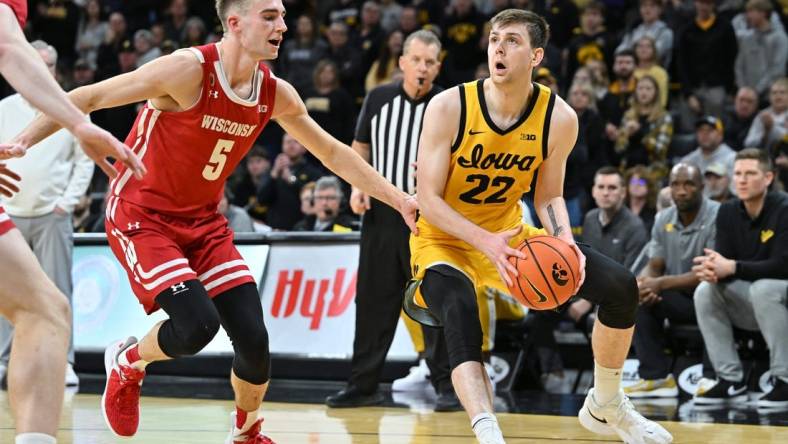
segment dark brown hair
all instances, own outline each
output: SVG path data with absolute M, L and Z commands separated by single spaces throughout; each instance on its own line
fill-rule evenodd
M 545 48 L 549 39 L 549 26 L 543 17 L 531 11 L 516 9 L 506 9 L 495 15 L 490 21 L 491 25 L 505 26 L 513 24 L 525 24 L 529 35 L 530 43 L 532 48 Z

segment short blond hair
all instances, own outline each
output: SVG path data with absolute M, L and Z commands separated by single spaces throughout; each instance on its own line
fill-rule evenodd
M 226 24 L 228 16 L 229 11 L 233 6 L 237 6 L 241 12 L 246 12 L 249 6 L 250 0 L 216 0 L 216 10 L 222 24 L 224 31 L 227 31 L 227 26 Z

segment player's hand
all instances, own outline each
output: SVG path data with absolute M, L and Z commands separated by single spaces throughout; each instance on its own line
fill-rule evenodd
M 369 195 L 357 188 L 353 186 L 350 198 L 350 207 L 354 214 L 358 215 L 362 215 L 371 208 L 370 199 Z
M 412 233 L 418 236 L 418 229 L 416 223 L 419 208 L 416 196 L 408 195 L 402 199 L 399 207 L 399 211 L 403 218 L 407 226 L 408 226 Z
M 134 173 L 135 177 L 139 179 L 146 173 L 146 169 L 138 157 L 124 144 L 119 141 L 108 132 L 89 122 L 84 122 L 74 127 L 73 132 L 74 136 L 78 139 L 83 150 L 111 179 L 117 177 L 118 172 L 110 162 L 108 158 L 114 158 L 121 162 Z
M 512 229 L 497 233 L 490 233 L 478 242 L 477 249 L 481 251 L 490 261 L 496 268 L 502 280 L 506 283 L 508 287 L 513 287 L 513 281 L 512 276 L 517 277 L 519 273 L 516 267 L 509 261 L 509 257 L 515 256 L 521 259 L 526 259 L 526 255 L 519 250 L 509 246 L 510 240 L 522 231 L 522 225 Z
M 579 264 L 579 279 L 573 295 L 578 293 L 585 280 L 586 274 L 585 270 L 586 264 L 586 258 L 578 246 L 574 241 L 567 241 L 572 248 L 578 256 Z
M 0 163 L 0 194 L 1 194 L 7 197 L 12 197 L 14 193 L 19 192 L 19 187 L 13 182 L 17 182 L 21 180 L 20 176 L 14 172 L 8 169 L 4 163 Z
M 18 143 L 10 142 L 12 143 L 6 143 L 0 144 L 0 160 L 7 160 L 13 158 L 23 157 L 26 153 L 26 147 Z

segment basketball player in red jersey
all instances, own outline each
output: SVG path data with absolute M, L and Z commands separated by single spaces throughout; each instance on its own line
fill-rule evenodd
M 269 119 L 274 119 L 289 133 L 315 154 L 325 165 L 357 187 L 399 210 L 411 228 L 415 228 L 416 201 L 390 184 L 350 148 L 331 137 L 310 118 L 294 88 L 271 74 L 261 61 L 276 58 L 286 28 L 282 0 L 217 0 L 216 7 L 226 32 L 220 43 L 181 50 L 146 64 L 135 71 L 71 92 L 72 100 L 85 112 L 149 99 L 141 111 L 126 142 L 141 157 L 149 172 L 143 180 L 135 179 L 126 168 L 113 183 L 107 206 L 107 232 L 111 248 L 126 268 L 132 288 L 148 314 L 162 307 L 170 318 L 156 325 L 141 341 L 131 338 L 108 347 L 105 357 L 108 380 L 101 404 L 107 424 L 117 436 L 134 436 L 139 422 L 139 390 L 149 362 L 196 354 L 213 338 L 221 323 L 233 343 L 235 354 L 230 379 L 235 392 L 236 409 L 227 443 L 272 443 L 259 432 L 261 421 L 257 412 L 266 390 L 269 377 L 268 337 L 263 321 L 261 301 L 252 275 L 234 246 L 226 219 L 217 212 L 224 182 L 245 155 Z M 42 117 L 21 133 L 16 142 L 26 147 L 57 130 L 57 124 Z
M 4 271 L 0 288 L 0 314 L 10 320 L 16 327 L 7 377 L 11 407 L 16 421 L 16 444 L 47 444 L 54 443 L 62 402 L 67 349 L 70 336 L 71 315 L 67 300 L 43 272 L 24 239 L 0 205 L 0 270 Z M 49 73 L 38 54 L 27 42 L 21 30 L 27 15 L 27 0 L 0 0 L 0 74 L 28 101 L 72 132 L 79 140 L 85 152 L 113 177 L 118 173 L 105 161 L 108 155 L 123 160 L 139 175 L 145 170 L 128 148 L 106 132 L 87 122 L 84 115 L 68 99 Z M 14 183 L 20 178 L 5 167 L 1 160 L 25 154 L 22 146 L 0 142 L 0 194 L 9 195 L 19 190 Z

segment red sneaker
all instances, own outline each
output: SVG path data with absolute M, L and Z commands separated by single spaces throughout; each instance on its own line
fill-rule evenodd
M 131 346 L 137 343 L 137 339 L 131 336 L 125 341 L 119 341 L 108 346 L 105 352 L 105 368 L 107 379 L 101 403 L 102 411 L 106 424 L 115 435 L 121 437 L 131 437 L 137 432 L 139 421 L 139 406 L 140 390 L 145 373 L 130 366 L 119 366 L 117 357 Z
M 231 426 L 229 435 L 224 444 L 277 444 L 271 439 L 259 432 L 263 421 L 263 418 L 258 419 L 244 434 L 236 435 L 235 432 L 236 416 L 234 411 L 231 415 Z

